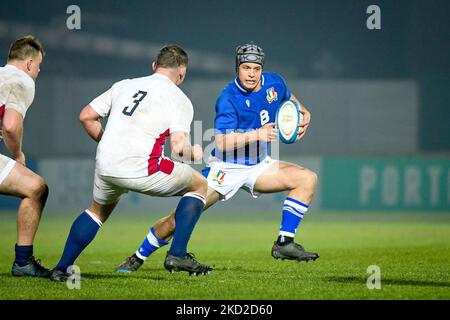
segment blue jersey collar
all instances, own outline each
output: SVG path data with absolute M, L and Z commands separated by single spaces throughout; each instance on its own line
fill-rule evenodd
M 252 93 L 253 91 L 246 90 L 242 85 L 238 77 L 237 76 L 234 80 L 234 82 L 237 87 L 241 92 L 246 93 Z M 263 74 L 262 73 L 261 80 L 261 87 L 265 86 L 264 85 L 265 79 Z

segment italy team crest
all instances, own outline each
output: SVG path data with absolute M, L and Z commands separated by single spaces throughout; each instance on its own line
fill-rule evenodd
M 213 180 L 213 181 L 217 182 L 220 185 L 222 185 L 224 181 L 224 179 L 225 173 L 222 171 L 220 170 L 214 175 Z
M 278 96 L 277 92 L 275 91 L 274 87 L 272 87 L 266 90 L 267 95 L 266 98 L 269 104 L 277 100 Z

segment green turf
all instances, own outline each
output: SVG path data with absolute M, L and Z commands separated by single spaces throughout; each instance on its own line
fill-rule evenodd
M 139 246 L 152 221 L 162 216 L 135 214 L 122 212 L 112 216 L 102 228 L 94 241 L 76 262 L 84 277 L 80 290 L 69 290 L 65 283 L 53 283 L 46 279 L 16 278 L 10 275 L 15 239 L 15 213 L 0 213 L 0 299 L 229 299 L 436 299 L 450 299 L 450 214 L 414 213 L 364 213 L 316 212 L 306 217 L 300 226 L 297 238 L 306 248 L 318 251 L 321 256 L 316 262 L 275 261 L 270 255 L 271 245 L 276 236 L 279 225 L 279 216 L 275 214 L 252 214 L 246 213 L 220 214 L 214 213 L 206 214 L 199 222 L 191 240 L 189 247 L 201 262 L 215 264 L 215 270 L 208 276 L 190 277 L 185 273 L 170 274 L 162 267 L 166 248 L 154 254 L 138 272 L 131 274 L 117 274 L 112 269 Z M 68 232 L 76 212 L 72 214 L 52 213 L 43 217 L 35 243 L 35 255 L 42 260 L 45 266 L 54 267 L 60 256 Z M 366 285 L 368 275 L 367 268 L 371 265 L 378 265 L 381 271 L 381 290 L 369 290 Z

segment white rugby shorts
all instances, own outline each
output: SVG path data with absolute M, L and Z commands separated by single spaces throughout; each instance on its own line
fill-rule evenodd
M 8 157 L 1 154 L 0 155 L 0 184 L 4 181 L 9 174 L 13 168 L 16 162 L 16 161 Z
M 189 165 L 177 162 L 174 162 L 174 170 L 169 174 L 164 173 L 160 171 L 154 173 L 147 177 L 135 178 L 119 178 L 99 175 L 95 170 L 93 193 L 94 200 L 98 203 L 104 205 L 117 202 L 123 194 L 131 191 L 153 196 L 165 197 L 174 196 L 185 190 L 187 186 L 191 183 L 193 173 L 193 169 Z
M 279 160 L 274 160 L 268 156 L 262 161 L 255 165 L 251 166 L 229 163 L 221 161 L 213 161 L 209 163 L 210 170 L 207 177 L 208 185 L 218 192 L 221 196 L 221 200 L 224 201 L 229 199 L 235 195 L 240 188 L 250 193 L 254 198 L 258 198 L 261 194 L 253 190 L 256 182 L 257 178 L 273 164 Z

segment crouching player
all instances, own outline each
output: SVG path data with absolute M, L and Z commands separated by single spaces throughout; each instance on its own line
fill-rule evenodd
M 70 275 L 68 269 L 95 237 L 100 227 L 108 218 L 124 193 L 132 191 L 154 196 L 182 196 L 173 217 L 177 227 L 173 230 L 173 241 L 164 263 L 164 267 L 171 272 L 182 271 L 198 274 L 205 274 L 212 270 L 211 266 L 199 263 L 187 250 L 188 241 L 204 207 L 207 188 L 206 179 L 186 164 L 173 161 L 163 156 L 163 148 L 166 138 L 170 138 L 171 150 L 179 157 L 191 160 L 201 160 L 203 152 L 201 146 L 189 144 L 188 135 L 193 117 L 193 107 L 191 101 L 178 87 L 185 78 L 188 59 L 186 52 L 180 46 L 170 45 L 162 48 L 153 64 L 154 75 L 120 81 L 85 107 L 80 114 L 80 120 L 88 134 L 99 143 L 97 148 L 93 195 L 94 199 L 89 209 L 84 210 L 73 223 L 61 259 L 51 273 L 50 279 L 56 281 L 66 281 Z M 104 132 L 99 119 L 107 116 L 108 121 Z

